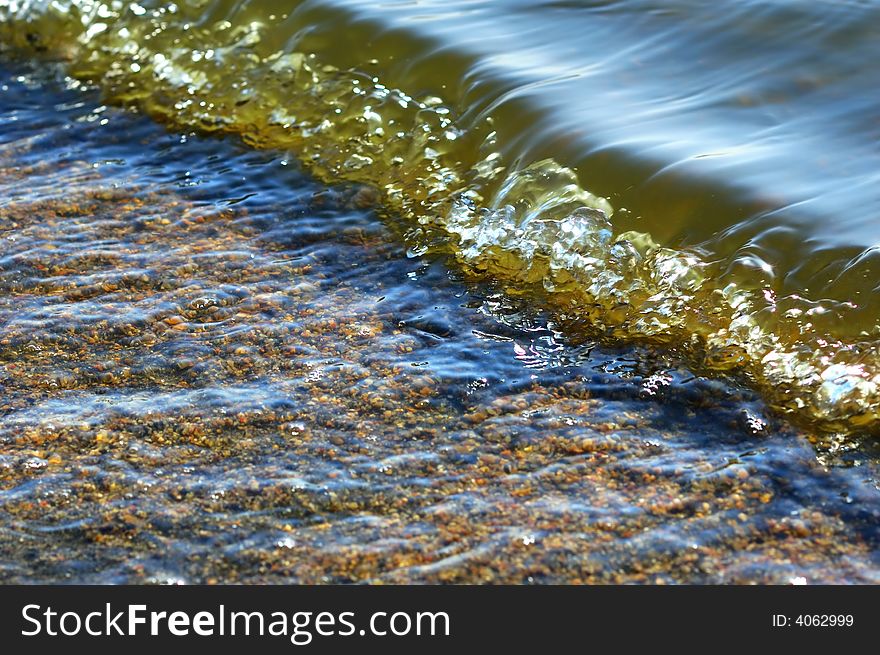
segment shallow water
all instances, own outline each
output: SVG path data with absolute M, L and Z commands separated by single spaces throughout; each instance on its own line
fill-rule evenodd
M 781 423 L 753 393 L 678 369 L 663 349 L 616 349 L 566 337 L 549 316 L 483 282 L 463 280 L 449 261 L 435 255 L 408 256 L 391 219 L 379 220 L 374 190 L 355 184 L 326 186 L 304 172 L 289 152 L 251 149 L 239 140 L 165 130 L 141 114 L 105 106 L 97 93 L 52 66 L 7 61 L 0 69 L 0 513 L 0 580 L 7 582 L 608 582 L 880 582 L 878 460 L 875 443 L 799 432 Z
M 876 281 L 877 97 L 878 4 L 874 2 L 731 2 L 722 6 L 685 0 L 597 2 L 284 0 L 109 3 L 86 0 L 47 3 L 1 0 L 0 29 L 7 46 L 65 60 L 75 78 L 98 82 L 109 102 L 132 105 L 181 129 L 234 133 L 253 146 L 293 150 L 313 174 L 326 181 L 347 180 L 376 186 L 384 211 L 402 222 L 401 237 L 411 252 L 451 254 L 450 264 L 552 313 L 569 334 L 611 343 L 660 343 L 698 372 L 733 376 L 759 391 L 769 404 L 798 423 L 832 435 L 876 433 L 880 411 L 880 334 Z

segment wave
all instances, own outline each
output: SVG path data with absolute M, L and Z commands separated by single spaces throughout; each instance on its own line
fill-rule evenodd
M 444 253 L 469 274 L 493 280 L 510 294 L 528 294 L 553 311 L 560 323 L 610 341 L 663 343 L 700 372 L 737 376 L 761 392 L 771 406 L 816 429 L 838 433 L 872 430 L 880 423 L 880 339 L 875 320 L 847 298 L 811 300 L 806 292 L 780 294 L 771 270 L 760 258 L 738 253 L 735 258 L 706 248 L 663 245 L 598 194 L 590 193 L 588 179 L 563 157 L 542 157 L 529 141 L 527 116 L 510 117 L 511 78 L 490 76 L 469 53 L 445 49 L 442 42 L 381 27 L 331 3 L 214 0 L 182 3 L 0 0 L 0 35 L 7 47 L 67 60 L 71 77 L 97 83 L 111 102 L 133 106 L 174 127 L 235 134 L 254 147 L 289 149 L 320 178 L 354 180 L 376 188 L 389 219 L 402 225 L 402 237 L 413 254 Z M 568 151 L 565 132 L 542 131 L 545 153 Z

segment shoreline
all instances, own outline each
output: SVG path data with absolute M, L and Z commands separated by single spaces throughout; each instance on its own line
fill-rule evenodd
M 102 105 L 98 96 L 52 83 L 35 70 L 7 73 L 4 82 L 23 121 L 9 121 L 0 160 L 5 252 L 0 260 L 2 408 L 0 433 L 0 582 L 310 582 L 725 583 L 877 583 L 877 462 L 856 450 L 819 459 L 807 436 L 776 421 L 750 392 L 664 368 L 640 351 L 570 343 L 539 314 L 530 314 L 493 289 L 456 279 L 435 257 L 410 257 L 378 218 L 359 185 L 321 185 L 282 152 L 250 150 L 235 140 L 167 132 L 143 116 Z

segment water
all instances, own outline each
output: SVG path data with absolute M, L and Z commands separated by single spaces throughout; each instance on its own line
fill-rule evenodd
M 6 0 L 0 4 L 6 43 L 67 61 L 76 78 L 99 81 L 108 100 L 133 106 L 181 128 L 236 133 L 250 145 L 294 150 L 322 180 L 348 179 L 377 187 L 384 210 L 407 223 L 402 235 L 412 251 L 452 254 L 461 270 L 500 283 L 509 294 L 532 296 L 559 319 L 608 342 L 662 342 L 696 370 L 735 377 L 760 391 L 772 406 L 803 425 L 833 434 L 874 432 L 880 407 L 878 306 L 874 289 L 877 74 L 868 64 L 876 50 L 877 3 L 750 2 L 721 7 L 682 0 L 673 3 L 631 2 L 269 2 L 105 3 L 86 0 L 47 4 Z
M 722 17 L 690 4 L 576 3 L 538 10 L 514 3 L 317 4 L 213 3 L 169 9 L 76 2 L 76 19 L 55 6 L 1 2 L 3 42 L 34 60 L 4 59 L 0 84 L 0 396 L 0 579 L 9 582 L 411 581 L 516 582 L 878 582 L 878 553 L 873 322 L 867 284 L 817 287 L 800 273 L 867 249 L 870 188 L 853 181 L 852 211 L 810 214 L 853 180 L 870 180 L 870 111 L 869 71 L 843 56 L 813 64 L 848 89 L 822 104 L 796 94 L 778 102 L 777 133 L 793 137 L 763 142 L 758 124 L 770 100 L 725 104 L 722 98 L 809 64 L 824 34 L 867 33 L 871 6 L 760 4 L 766 10 Z M 809 154 L 846 160 L 829 175 L 813 174 Z M 786 16 L 791 36 L 757 39 L 765 27 Z M 834 114 L 836 131 L 803 127 Z M 684 45 L 704 46 L 703 61 Z M 657 91 L 674 86 L 679 102 Z M 589 32 L 596 47 L 577 47 Z

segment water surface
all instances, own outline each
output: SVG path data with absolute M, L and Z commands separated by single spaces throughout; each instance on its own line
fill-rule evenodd
M 368 185 L 318 183 L 287 151 L 253 149 L 235 137 L 214 138 L 164 129 L 142 114 L 115 108 L 58 66 L 6 61 L 0 69 L 0 552 L 0 580 L 5 582 L 166 583 L 229 582 L 767 582 L 788 584 L 880 581 L 877 454 L 874 442 L 795 431 L 781 422 L 755 394 L 684 370 L 660 347 L 615 349 L 565 335 L 551 316 L 489 283 L 463 280 L 451 259 L 408 253 Z
M 66 61 L 73 77 L 98 83 L 108 101 L 134 106 L 179 128 L 238 134 L 251 146 L 292 150 L 324 181 L 350 180 L 376 187 L 383 213 L 402 222 L 401 237 L 411 252 L 451 254 L 452 265 L 551 312 L 568 332 L 612 343 L 661 343 L 697 371 L 733 376 L 758 390 L 773 407 L 801 424 L 833 434 L 875 433 L 880 409 L 880 339 L 876 286 L 877 116 L 878 5 L 874 2 L 801 2 L 758 0 L 712 5 L 689 0 L 596 2 L 284 0 L 106 3 L 87 0 L 48 3 L 2 0 L 0 8 L 3 41 L 16 49 Z

